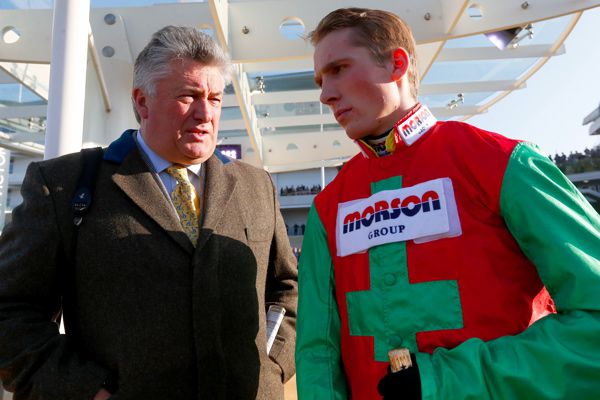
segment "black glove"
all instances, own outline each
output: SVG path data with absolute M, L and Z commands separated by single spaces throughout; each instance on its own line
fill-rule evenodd
M 388 372 L 380 381 L 378 385 L 378 391 L 380 395 L 382 395 L 384 400 L 421 400 L 421 381 L 418 366 L 414 354 L 411 354 L 412 367 L 400 371 L 392 374 L 388 366 Z

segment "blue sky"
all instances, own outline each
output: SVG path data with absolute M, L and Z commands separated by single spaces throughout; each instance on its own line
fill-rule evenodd
M 582 127 L 582 120 L 600 104 L 600 7 L 585 12 L 565 42 L 566 53 L 552 58 L 535 74 L 527 82 L 527 88 L 513 92 L 491 108 L 487 113 L 472 118 L 466 121 L 483 129 L 497 132 L 509 137 L 524 139 L 538 144 L 546 154 L 553 154 L 563 152 L 567 154 L 572 151 L 582 151 L 600 144 L 600 136 L 589 136 L 589 124 Z

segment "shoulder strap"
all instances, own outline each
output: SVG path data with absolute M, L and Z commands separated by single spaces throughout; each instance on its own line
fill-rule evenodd
M 103 150 L 100 146 L 95 148 L 81 149 L 82 170 L 74 195 L 71 201 L 71 206 L 73 214 L 73 225 L 78 226 L 82 223 L 83 217 L 89 210 L 91 206 L 98 170 L 103 157 Z

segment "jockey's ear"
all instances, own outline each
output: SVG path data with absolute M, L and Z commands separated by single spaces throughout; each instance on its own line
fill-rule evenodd
M 407 52 L 404 48 L 400 47 L 392 51 L 392 63 L 393 67 L 392 72 L 392 79 L 396 81 L 400 80 L 406 73 L 408 69 L 409 65 L 410 58 Z

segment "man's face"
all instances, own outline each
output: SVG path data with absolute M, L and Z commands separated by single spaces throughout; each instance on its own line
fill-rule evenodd
M 221 107 L 225 83 L 219 68 L 188 59 L 176 59 L 171 61 L 171 69 L 169 73 L 157 81 L 155 87 L 155 95 L 149 96 L 140 89 L 134 89 L 133 95 L 137 110 L 141 117 L 142 134 L 147 145 L 160 156 L 171 162 L 186 165 L 202 163 L 213 154 L 216 146 Z
M 396 81 L 392 78 L 393 64 L 391 59 L 382 66 L 378 65 L 373 58 L 367 48 L 354 46 L 350 39 L 354 33 L 351 27 L 328 33 L 315 47 L 314 59 L 315 81 L 321 88 L 320 102 L 329 106 L 334 114 L 336 121 L 343 127 L 350 138 L 355 140 L 371 134 L 379 134 L 392 127 L 398 118 L 397 111 L 401 104 L 401 99 Z

